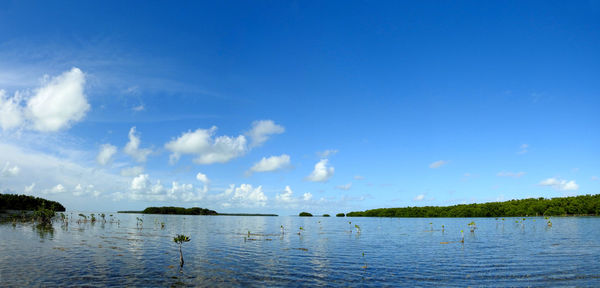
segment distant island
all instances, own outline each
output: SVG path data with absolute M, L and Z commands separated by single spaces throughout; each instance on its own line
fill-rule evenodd
M 276 214 L 265 214 L 243 213 L 219 213 L 213 210 L 202 208 L 196 207 L 188 208 L 168 206 L 162 207 L 149 207 L 141 211 L 118 211 L 118 213 L 126 213 L 149 214 L 158 214 L 181 215 L 207 215 L 230 216 L 279 216 Z
M 549 199 L 543 198 L 533 198 L 500 202 L 493 202 L 478 204 L 467 204 L 448 206 L 434 206 L 414 207 L 392 208 L 383 208 L 347 213 L 346 216 L 351 217 L 510 217 L 533 216 L 596 216 L 600 215 L 600 194 L 595 195 L 588 195 L 553 198 Z
M 62 212 L 66 210 L 64 206 L 58 202 L 44 199 L 37 197 L 25 195 L 9 194 L 0 194 L 0 211 L 7 210 L 23 210 L 32 211 L 40 209 L 38 208 L 43 208 L 52 210 L 56 212 Z

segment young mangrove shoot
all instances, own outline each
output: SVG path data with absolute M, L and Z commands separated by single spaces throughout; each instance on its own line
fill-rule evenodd
M 191 239 L 187 236 L 181 234 L 177 234 L 177 236 L 173 238 L 173 241 L 179 245 L 180 257 L 180 267 L 183 267 L 184 263 L 184 261 L 182 253 L 182 244 L 185 242 L 189 242 L 190 240 Z
M 464 234 L 463 230 L 459 231 L 461 232 L 461 241 L 459 242 L 464 243 Z

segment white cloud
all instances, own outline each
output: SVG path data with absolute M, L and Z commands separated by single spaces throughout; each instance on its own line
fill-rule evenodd
M 443 160 L 439 160 L 434 162 L 429 165 L 429 168 L 435 169 L 439 168 L 444 165 L 448 164 L 448 161 Z
M 283 193 L 277 194 L 276 197 L 276 201 L 286 203 L 290 203 L 294 202 L 293 196 L 293 192 L 290 187 L 291 186 L 286 186 Z
M 131 181 L 130 189 L 136 191 L 141 191 L 146 189 L 146 188 L 150 186 L 149 174 L 141 174 L 137 176 Z
M 31 194 L 36 185 L 35 183 L 30 184 L 32 185 L 25 186 L 24 191 L 24 193 L 29 194 Z
M 136 106 L 131 109 L 135 112 L 140 112 L 145 110 L 145 108 L 143 104 L 138 105 L 140 106 Z
M 330 156 L 334 155 L 338 153 L 338 150 L 336 149 L 329 149 L 331 150 L 320 151 L 322 152 L 317 152 L 317 155 L 321 158 L 328 158 Z
M 121 169 L 120 174 L 122 176 L 127 177 L 131 177 L 139 175 L 143 173 L 144 171 L 144 167 L 142 166 L 133 166 L 135 167 L 130 167 Z
M 524 154 L 528 152 L 529 145 L 527 144 L 523 144 L 518 148 L 520 148 L 518 152 L 516 153 L 520 154 Z
M 70 193 L 60 193 L 61 191 L 68 192 L 79 184 L 94 185 L 96 191 L 107 191 L 114 192 L 127 190 L 131 180 L 117 175 L 111 174 L 104 170 L 80 165 L 75 161 L 87 157 L 80 153 L 67 150 L 63 155 L 68 155 L 72 152 L 72 158 L 61 158 L 25 148 L 22 144 L 8 144 L 0 141 L 0 163 L 9 162 L 19 167 L 21 172 L 15 176 L 2 179 L 2 187 L 15 191 L 23 191 L 33 196 L 44 197 L 44 194 L 59 193 L 52 199 L 60 202 L 64 205 L 78 209 L 90 209 L 98 206 L 98 202 L 81 202 L 81 199 L 75 200 Z M 57 188 L 57 182 L 61 185 Z
M 306 180 L 313 182 L 325 182 L 333 176 L 334 172 L 334 167 L 328 166 L 330 167 L 327 166 L 328 162 L 328 159 L 321 159 L 316 165 L 315 163 L 314 169 L 310 175 L 306 177 Z
M 4 167 L 3 168 L 0 172 L 0 175 L 7 177 L 11 177 L 19 175 L 20 169 L 19 167 L 15 165 L 11 167 L 11 166 L 10 162 L 6 162 Z
M 175 163 L 179 159 L 181 155 L 188 154 L 197 155 L 193 162 L 201 164 L 225 163 L 237 157 L 244 155 L 247 151 L 246 138 L 242 134 L 235 138 L 227 136 L 220 136 L 212 139 L 218 127 L 214 126 L 209 129 L 198 129 L 193 132 L 190 131 L 182 134 L 181 136 L 165 144 L 165 148 L 173 152 L 170 156 L 171 163 Z
M 196 175 L 196 179 L 201 182 L 205 184 L 209 183 L 209 179 L 208 178 L 205 174 L 201 173 L 199 173 Z
M 359 175 L 356 175 L 352 178 L 355 180 L 360 180 L 358 181 L 363 180 L 366 179 L 364 177 Z
M 344 185 L 339 185 L 335 187 L 336 189 L 345 190 L 350 190 L 350 189 L 352 185 L 351 181 L 350 183 L 348 183 Z
M 66 191 L 63 185 L 61 184 L 57 184 L 57 185 L 50 189 L 47 189 L 43 191 L 43 193 L 48 194 L 55 194 L 64 193 Z
M 261 145 L 268 140 L 269 137 L 274 134 L 280 134 L 285 132 L 285 128 L 283 126 L 276 124 L 271 120 L 259 120 L 253 122 L 251 130 L 247 134 L 250 139 L 250 148 L 256 147 Z
M 557 190 L 564 191 L 574 191 L 579 189 L 579 187 L 575 182 L 574 180 L 569 181 L 561 179 L 553 178 L 548 178 L 544 180 L 542 180 L 539 184 L 539 185 L 544 186 L 550 186 Z
M 105 144 L 101 145 L 100 150 L 97 156 L 97 162 L 101 165 L 105 165 L 110 162 L 111 158 L 115 155 L 117 151 L 117 147 L 110 144 Z
M 497 173 L 497 176 L 502 177 L 508 177 L 519 178 L 526 174 L 527 173 L 520 171 L 522 172 L 510 172 L 502 171 Z
M 73 123 L 82 119 L 90 108 L 84 93 L 85 77 L 84 73 L 78 68 L 72 68 L 71 70 L 51 79 L 36 91 L 34 96 L 27 101 L 27 106 L 26 115 L 33 123 L 33 128 L 39 131 L 57 131 L 63 128 L 67 128 Z
M 303 200 L 306 201 L 310 201 L 312 199 L 313 195 L 310 193 L 307 192 L 303 194 Z
M 425 195 L 424 194 L 420 194 L 416 196 L 413 199 L 413 201 L 423 201 L 425 199 Z
M 23 115 L 22 108 L 20 105 L 22 98 L 18 93 L 13 97 L 7 97 L 5 90 L 0 90 L 0 126 L 3 130 L 7 130 L 15 128 L 21 125 L 23 121 Z
M 199 129 L 182 133 L 182 135 L 165 144 L 165 148 L 172 152 L 170 159 L 171 164 L 176 163 L 182 155 L 190 154 L 195 155 L 194 162 L 198 164 L 202 164 L 225 163 L 233 159 L 244 155 L 253 148 L 262 144 L 267 141 L 270 135 L 283 133 L 286 130 L 281 126 L 276 124 L 271 120 L 262 120 L 253 122 L 251 130 L 246 135 L 251 139 L 249 146 L 245 135 L 238 135 L 237 137 L 223 136 L 214 137 L 217 129 L 216 125 L 208 129 Z
M 78 183 L 74 189 L 73 194 L 75 196 L 92 195 L 95 197 L 97 197 L 101 195 L 101 192 L 95 189 L 94 185 L 90 185 L 92 184 L 85 186 L 85 187 Z
M 247 207 L 265 206 L 268 199 L 266 195 L 262 192 L 262 185 L 254 188 L 249 184 L 242 184 L 238 187 L 233 186 L 235 185 L 230 185 L 229 189 L 225 191 L 225 194 L 228 195 L 233 193 L 231 200 L 238 203 L 240 206 Z
M 283 154 L 279 156 L 272 156 L 268 158 L 263 157 L 260 161 L 256 163 L 250 168 L 250 172 L 267 172 L 274 171 L 285 168 L 290 165 L 290 155 Z
M 141 141 L 139 135 L 136 135 L 136 127 L 132 127 L 129 132 L 128 136 L 129 140 L 124 149 L 124 152 L 129 155 L 138 162 L 142 163 L 146 161 L 148 155 L 152 153 L 151 149 L 144 148 L 144 149 L 139 148 Z
M 597 176 L 592 176 L 591 179 L 593 181 L 598 181 L 600 178 Z

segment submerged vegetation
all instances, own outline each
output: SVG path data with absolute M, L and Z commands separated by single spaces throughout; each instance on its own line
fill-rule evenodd
M 504 217 L 527 216 L 560 216 L 583 215 L 600 215 L 600 194 L 595 195 L 588 195 L 554 198 L 550 199 L 542 198 L 533 198 L 500 202 L 493 202 L 478 204 L 467 204 L 439 207 L 441 206 L 410 207 L 398 208 L 384 208 L 368 210 L 364 211 L 347 213 L 346 216 L 353 217 Z
M 52 201 L 37 197 L 30 196 L 26 195 L 8 194 L 0 194 L 0 210 L 25 210 L 34 211 L 40 207 L 44 207 L 53 211 L 57 212 L 61 212 L 66 210 L 64 206 L 56 201 Z

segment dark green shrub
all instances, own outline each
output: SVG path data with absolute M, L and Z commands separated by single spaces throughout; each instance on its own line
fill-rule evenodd
M 310 217 L 314 216 L 310 213 L 306 212 L 302 212 L 298 214 L 300 215 L 298 216 L 305 217 Z

